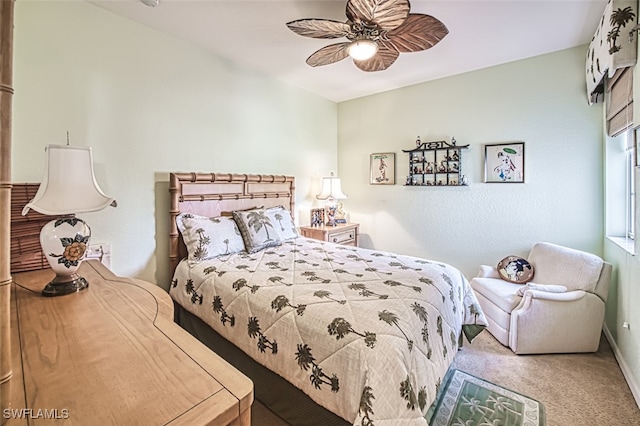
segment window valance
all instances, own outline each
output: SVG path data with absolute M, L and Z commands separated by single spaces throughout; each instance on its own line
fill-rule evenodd
M 586 75 L 587 93 L 589 104 L 602 100 L 604 91 L 604 77 L 613 77 L 617 69 L 633 66 L 637 60 L 637 34 L 633 34 L 637 21 L 638 0 L 609 0 L 589 47 L 586 62 Z

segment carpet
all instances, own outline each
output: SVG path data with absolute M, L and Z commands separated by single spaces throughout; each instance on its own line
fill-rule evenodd
M 430 426 L 479 426 L 483 425 L 492 426 L 496 425 L 505 426 L 545 426 L 544 406 L 538 401 L 456 369 L 451 369 L 445 377 L 436 400 L 426 416 Z

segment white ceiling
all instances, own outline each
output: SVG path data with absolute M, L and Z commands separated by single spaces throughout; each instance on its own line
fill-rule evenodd
M 429 14 L 441 20 L 449 29 L 449 33 L 440 43 L 425 51 L 401 54 L 397 61 L 386 71 L 367 73 L 356 68 L 349 58 L 335 64 L 313 68 L 304 63 L 307 57 L 321 47 L 341 40 L 322 40 L 298 36 L 284 25 L 289 21 L 306 18 L 322 18 L 346 21 L 345 10 L 346 0 L 292 1 L 260 0 L 256 1 L 236 0 L 159 0 L 158 7 L 149 7 L 136 0 L 90 0 L 93 4 L 149 27 L 192 43 L 220 56 L 245 64 L 329 99 L 338 102 L 427 81 L 582 45 L 590 42 L 608 0 L 412 0 L 410 12 Z

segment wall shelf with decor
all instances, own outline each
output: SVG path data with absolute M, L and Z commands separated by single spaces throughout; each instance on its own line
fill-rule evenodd
M 407 150 L 402 151 L 409 154 L 409 171 L 405 185 L 408 186 L 467 186 L 467 181 L 466 176 L 462 174 L 462 152 L 470 146 L 468 145 L 459 146 L 453 137 L 450 143 L 444 141 L 422 142 L 418 136 L 415 149 Z

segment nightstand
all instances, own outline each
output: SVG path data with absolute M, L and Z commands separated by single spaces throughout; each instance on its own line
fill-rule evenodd
M 324 225 L 315 227 L 307 226 L 300 227 L 300 232 L 302 236 L 319 240 L 326 241 L 343 245 L 358 246 L 359 234 L 359 224 L 353 223 L 347 223 L 345 224 L 338 224 L 334 226 L 328 226 Z
M 65 424 L 172 424 L 250 425 L 253 396 L 253 382 L 173 322 L 173 303 L 167 292 L 157 286 L 140 280 L 118 277 L 96 260 L 83 262 L 79 271 L 90 283 L 89 288 L 81 292 L 54 298 L 40 296 L 41 289 L 55 274 L 50 270 L 17 273 L 13 277 L 11 305 L 12 351 L 11 408 L 16 415 L 33 416 L 39 413 L 64 419 Z M 24 419 L 11 418 L 9 424 L 23 423 Z

